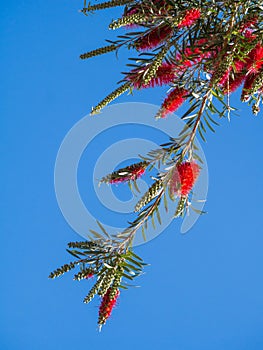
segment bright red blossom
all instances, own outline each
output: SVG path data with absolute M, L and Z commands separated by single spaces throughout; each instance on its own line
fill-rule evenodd
M 236 60 L 234 62 L 235 69 L 233 70 L 238 73 L 242 71 L 245 67 L 246 65 L 246 61 Z
M 121 292 L 117 289 L 114 297 L 112 298 L 114 299 L 110 299 L 111 289 L 110 287 L 104 296 L 103 296 L 99 309 L 99 323 L 100 325 L 105 324 L 106 320 L 110 317 L 111 314 L 114 306 L 115 306 L 120 293 Z
M 186 97 L 187 92 L 188 91 L 183 88 L 179 88 L 177 87 L 171 91 L 166 98 L 163 103 L 161 107 L 160 113 L 160 117 L 163 118 L 169 113 L 171 113 L 175 111 L 181 106 L 184 101 Z
M 253 30 L 247 29 L 246 29 L 243 34 L 247 40 L 248 39 L 250 40 L 248 41 L 255 40 L 257 37 L 257 35 L 253 34 L 254 32 Z
M 176 57 L 177 61 L 181 62 L 180 63 L 177 68 L 178 73 L 182 72 L 193 66 L 193 65 L 198 63 L 202 61 L 204 58 L 208 58 L 212 56 L 212 53 L 209 51 L 204 51 L 205 44 L 207 44 L 207 39 L 201 39 L 197 41 L 196 42 L 196 47 L 192 48 L 190 47 L 186 47 L 184 53 L 184 59 L 181 54 L 177 54 Z
M 235 74 L 234 78 L 230 77 L 228 81 L 224 84 L 223 90 L 224 94 L 231 93 L 235 91 L 243 82 L 245 79 L 245 73 L 242 72 L 240 73 Z
M 262 46 L 259 44 L 257 44 L 253 50 L 248 54 L 247 65 L 248 74 L 249 73 L 257 73 L 262 66 L 263 64 L 263 46 Z
M 131 70 L 131 72 L 127 74 L 127 80 L 132 81 L 134 88 L 138 89 L 158 86 L 162 86 L 173 82 L 173 81 L 190 67 L 198 63 L 205 58 L 211 57 L 212 53 L 209 51 L 203 51 L 203 46 L 207 43 L 207 39 L 201 39 L 196 42 L 196 47 L 192 48 L 186 46 L 184 53 L 184 57 L 180 54 L 176 55 L 177 64 L 166 63 L 164 62 L 158 69 L 155 75 L 148 84 L 142 83 L 145 71 L 148 67 L 146 66 L 138 69 L 138 68 Z
M 184 17 L 177 26 L 179 28 L 185 27 L 187 26 L 191 26 L 196 20 L 200 18 L 201 14 L 201 11 L 198 9 L 190 9 L 192 10 L 187 10 Z
M 256 17 L 252 17 L 249 19 L 242 25 L 240 30 L 241 32 L 247 29 L 251 29 L 251 27 L 253 28 L 257 23 L 258 22 L 258 18 L 255 16 Z
M 133 81 L 133 85 L 136 89 L 143 88 L 147 88 L 151 87 L 160 86 L 173 82 L 176 76 L 176 69 L 174 65 L 166 63 L 163 63 L 158 69 L 155 75 L 150 81 L 148 84 L 141 84 L 142 78 L 146 68 L 142 70 L 134 70 L 130 72 L 132 73 L 128 75 L 129 80 Z
M 172 176 L 170 183 L 170 190 L 172 194 L 176 194 L 181 196 L 184 197 L 188 195 L 192 189 L 198 177 L 200 172 L 200 168 L 198 164 L 193 161 L 189 162 L 190 161 L 185 161 L 185 162 L 178 164 Z
M 144 51 L 145 50 L 149 50 L 154 48 L 161 44 L 167 37 L 171 35 L 172 31 L 171 27 L 167 25 L 163 25 L 162 27 L 158 27 L 153 29 L 152 31 L 147 34 L 146 34 L 139 39 L 137 40 L 136 45 L 137 49 L 140 50 Z

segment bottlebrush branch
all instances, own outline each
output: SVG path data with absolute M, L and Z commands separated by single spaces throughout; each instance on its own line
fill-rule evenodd
M 101 3 L 84 5 L 82 12 L 86 15 L 96 11 L 118 6 L 125 6 L 120 17 L 109 23 L 109 30 L 116 30 L 122 27 L 122 33 L 114 40 L 107 40 L 108 45 L 79 55 L 82 60 L 126 48 L 133 54 L 127 66 L 129 71 L 123 73 L 121 85 L 92 108 L 91 115 L 97 114 L 106 106 L 127 91 L 163 86 L 167 85 L 167 93 L 155 118 L 169 117 L 169 113 L 176 111 L 184 103 L 187 107 L 186 111 L 181 117 L 186 123 L 178 138 L 171 138 L 169 142 L 141 157 L 139 162 L 117 170 L 101 179 L 100 184 L 123 184 L 134 185 L 137 190 L 136 180 L 156 167 L 158 172 L 149 188 L 138 201 L 134 209 L 138 216 L 123 231 L 110 236 L 98 221 L 100 232 L 90 230 L 92 235 L 88 241 L 70 243 L 68 252 L 77 259 L 73 262 L 64 265 L 50 274 L 50 278 L 57 277 L 79 266 L 79 272 L 74 276 L 74 280 L 97 280 L 85 298 L 84 303 L 90 302 L 97 293 L 101 298 L 98 321 L 99 328 L 105 324 L 117 301 L 121 289 L 128 287 L 124 280 L 131 280 L 140 275 L 145 264 L 132 250 L 133 239 L 140 229 L 144 236 L 150 219 L 154 225 L 154 218 L 161 222 L 159 208 L 162 203 L 167 211 L 167 195 L 178 203 L 174 217 L 183 216 L 191 204 L 192 191 L 202 168 L 202 161 L 198 156 L 195 141 L 198 134 L 205 142 L 205 134 L 209 128 L 213 133 L 217 124 L 215 117 L 229 117 L 232 108 L 229 103 L 230 95 L 239 88 L 241 101 L 252 105 L 252 111 L 256 116 L 260 111 L 263 92 L 263 2 L 248 0 L 237 1 L 191 0 L 147 0 L 141 1 L 113 0 Z

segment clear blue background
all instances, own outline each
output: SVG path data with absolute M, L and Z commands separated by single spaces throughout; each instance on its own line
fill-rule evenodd
M 262 114 L 255 118 L 246 106 L 239 104 L 237 94 L 231 102 L 240 108 L 240 117 L 233 117 L 231 122 L 221 120 L 221 126 L 214 135 L 208 135 L 208 142 L 204 147 L 209 167 L 210 180 L 207 206 L 208 215 L 203 216 L 187 235 L 179 235 L 179 223 L 175 223 L 167 231 L 156 239 L 138 248 L 137 252 L 150 264 L 145 275 L 137 282 L 142 286 L 122 293 L 119 304 L 102 333 L 97 333 L 96 326 L 98 299 L 88 306 L 81 302 L 90 287 L 86 282 L 81 283 L 73 282 L 70 274 L 54 281 L 47 278 L 50 271 L 70 260 L 64 248 L 67 242 L 81 239 L 66 223 L 57 205 L 53 185 L 53 169 L 59 145 L 67 132 L 76 122 L 89 112 L 90 108 L 115 87 L 115 83 L 122 77 L 118 72 L 124 69 L 124 53 L 117 62 L 113 54 L 84 62 L 79 60 L 79 54 L 104 44 L 104 38 L 113 38 L 115 33 L 107 33 L 106 26 L 119 11 L 113 10 L 86 17 L 77 11 L 83 6 L 82 0 L 10 1 L 0 3 L 1 29 L 1 156 L 1 236 L 1 278 L 0 299 L 1 309 L 0 332 L 0 350 L 61 350 L 82 348 L 111 349 L 122 347 L 126 349 L 227 350 L 246 350 L 262 349 L 263 345 L 262 206 L 263 185 L 262 144 Z M 137 93 L 134 97 L 124 96 L 118 101 L 141 101 L 160 104 L 165 91 L 156 89 Z M 92 169 L 86 169 L 87 175 Z

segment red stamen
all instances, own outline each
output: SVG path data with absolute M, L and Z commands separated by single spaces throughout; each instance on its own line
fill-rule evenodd
M 193 187 L 198 177 L 200 172 L 200 168 L 198 164 L 193 161 L 189 162 L 190 161 L 187 161 L 180 164 L 178 164 L 172 176 L 170 183 L 170 190 L 172 194 L 176 193 L 178 195 L 182 196 L 186 196 L 189 194 Z
M 201 11 L 198 9 L 190 9 L 192 10 L 187 10 L 184 17 L 177 26 L 179 28 L 190 26 L 198 19 L 199 19 L 201 15 Z

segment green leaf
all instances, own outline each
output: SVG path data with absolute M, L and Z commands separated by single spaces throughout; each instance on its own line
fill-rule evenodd
M 125 273 L 121 274 L 124 275 L 122 276 L 130 280 L 133 280 L 134 277 L 130 276 Z
M 151 220 L 153 228 L 156 229 L 154 218 L 154 217 L 153 213 L 151 216 Z
M 136 180 L 135 179 L 133 183 L 135 188 L 138 193 L 140 193 L 141 192 L 139 188 L 138 187 Z
M 142 263 L 131 258 L 127 256 L 126 259 L 127 260 L 131 262 L 135 265 L 136 265 L 141 268 L 142 267 Z M 137 260 L 140 260 L 138 258 L 140 257 L 138 257 Z M 142 260 L 140 258 L 141 262 Z
M 66 249 L 67 252 L 78 259 L 80 259 L 80 258 L 76 253 L 76 251 L 71 251 L 73 250 Z
M 109 235 L 101 223 L 97 220 L 96 221 L 101 230 L 107 238 L 111 239 L 110 235 Z
M 218 126 L 220 126 L 220 124 L 218 123 L 212 118 L 211 117 L 208 113 L 207 116 L 211 122 Z
M 198 130 L 199 134 L 204 142 L 206 142 L 206 140 L 201 130 L 201 128 L 199 124 L 198 126 Z
M 160 215 L 158 207 L 157 206 L 155 212 L 156 210 L 156 214 L 158 221 L 160 225 L 162 224 Z
M 96 238 L 103 239 L 103 236 L 97 232 L 91 229 L 88 230 L 94 235 L 92 236 L 95 236 Z
M 129 254 L 130 254 L 135 258 L 140 261 L 143 262 L 143 259 L 139 257 L 139 256 L 134 253 L 134 251 L 130 250 L 129 249 Z
M 204 119 L 206 123 L 206 124 L 211 131 L 214 132 L 215 132 L 215 130 L 208 121 L 204 115 Z
M 121 288 L 127 290 L 129 288 L 122 284 L 118 286 L 120 287 L 118 288 Z
M 204 132 L 205 134 L 206 132 L 206 130 L 204 125 L 202 121 L 200 121 L 200 124 L 201 128 Z
M 196 101 L 184 114 L 181 118 L 181 119 L 185 119 L 185 117 L 186 117 L 192 112 L 196 109 L 199 104 L 199 101 Z
M 143 226 L 142 225 L 141 229 L 143 240 L 146 241 L 145 227 Z
M 167 198 L 165 192 L 163 197 L 164 201 L 164 206 L 167 213 L 168 211 L 168 203 Z
M 123 264 L 123 266 L 127 266 L 126 267 L 131 269 L 129 270 L 141 271 L 141 268 L 137 267 L 135 267 L 135 266 L 130 264 L 126 262 L 126 263 Z
M 197 153 L 193 153 L 193 155 L 194 159 L 198 160 L 201 164 L 203 164 L 203 160 L 201 159 Z

